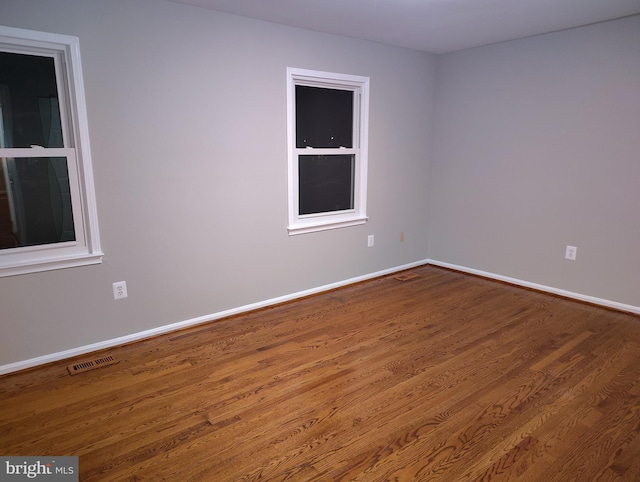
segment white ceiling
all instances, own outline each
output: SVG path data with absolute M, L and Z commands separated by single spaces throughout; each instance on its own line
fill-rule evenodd
M 576 27 L 640 13 L 640 0 L 172 0 L 179 2 L 296 27 L 359 38 L 436 53 L 442 53 Z

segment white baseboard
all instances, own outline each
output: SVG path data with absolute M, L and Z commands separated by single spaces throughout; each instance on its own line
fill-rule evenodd
M 137 341 L 227 317 L 301 298 L 396 272 L 427 264 L 427 260 L 419 261 L 322 286 L 259 302 L 195 318 L 116 338 L 63 351 L 0 366 L 0 375 L 10 373 L 45 364 L 62 360 Z
M 316 294 L 385 275 L 427 264 L 437 266 L 501 281 L 514 285 L 521 286 L 618 310 L 636 314 L 640 314 L 640 307 L 620 303 L 521 280 L 475 269 L 431 259 L 427 259 L 400 266 L 298 292 L 227 310 L 203 316 L 104 341 L 21 361 L 0 366 L 0 375 L 22 370 L 125 344 L 168 333 L 212 321 Z
M 426 264 L 443 267 L 462 272 L 476 275 L 505 282 L 511 284 L 525 287 L 589 303 L 635 314 L 640 314 L 640 307 L 616 302 L 586 295 L 548 286 L 521 280 L 475 269 L 430 259 L 428 259 Z

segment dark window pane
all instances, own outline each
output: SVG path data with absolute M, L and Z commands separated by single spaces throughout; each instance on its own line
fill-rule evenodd
M 353 147 L 353 92 L 351 91 L 297 85 L 295 93 L 296 97 L 296 148 L 310 147 L 319 148 Z
M 353 209 L 354 205 L 353 189 L 354 185 L 354 155 L 301 155 L 299 159 L 299 214 L 301 215 Z
M 54 62 L 54 58 L 12 53 L 0 52 L 0 111 L 2 132 L 0 132 L 0 147 L 26 148 L 35 145 L 54 148 L 63 146 L 60 112 L 58 102 Z
M 0 228 L 1 248 L 8 248 L 56 243 L 75 240 L 70 190 L 66 158 L 17 158 L 13 159 L 1 158 L 4 182 L 0 186 L 0 198 L 4 197 L 7 203 L 0 203 Z

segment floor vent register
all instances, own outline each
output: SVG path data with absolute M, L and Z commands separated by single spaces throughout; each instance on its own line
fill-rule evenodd
M 81 361 L 77 363 L 67 366 L 67 369 L 70 375 L 73 375 L 96 369 L 102 367 L 114 364 L 120 362 L 112 356 L 108 354 L 108 356 L 86 360 Z

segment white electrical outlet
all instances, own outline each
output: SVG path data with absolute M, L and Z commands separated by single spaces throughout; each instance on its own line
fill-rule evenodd
M 565 258 L 569 260 L 576 260 L 577 251 L 577 247 L 567 245 L 566 247 Z
M 373 247 L 374 245 L 374 235 L 368 235 L 368 247 Z
M 113 286 L 113 295 L 115 300 L 117 300 L 127 298 L 128 294 L 127 293 L 126 281 L 121 281 L 119 282 L 114 282 L 112 286 Z

